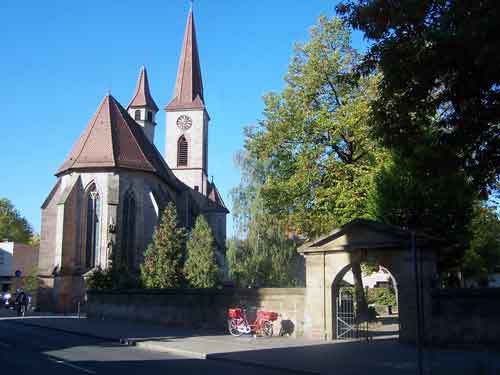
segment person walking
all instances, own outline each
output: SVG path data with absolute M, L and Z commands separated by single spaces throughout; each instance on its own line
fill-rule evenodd
M 27 300 L 28 300 L 27 296 L 23 289 L 19 289 L 17 295 L 16 300 L 17 316 L 24 316 L 24 315 L 26 311 Z

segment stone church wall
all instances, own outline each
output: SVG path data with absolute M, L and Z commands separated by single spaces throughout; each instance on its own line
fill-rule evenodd
M 87 313 L 90 318 L 107 318 L 154 322 L 193 328 L 209 328 L 224 331 L 227 327 L 227 311 L 229 307 L 245 306 L 250 320 L 255 319 L 256 309 L 275 311 L 281 315 L 274 325 L 275 335 L 279 332 L 281 326 L 289 330 L 292 336 L 299 337 L 303 335 L 304 300 L 305 288 L 274 288 L 246 289 L 226 288 L 224 289 L 175 289 L 124 291 L 93 291 L 88 293 Z

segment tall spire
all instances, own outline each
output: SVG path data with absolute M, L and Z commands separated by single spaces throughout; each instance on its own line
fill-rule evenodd
M 157 112 L 158 108 L 152 97 L 150 93 L 149 85 L 146 68 L 142 65 L 136 88 L 135 93 L 128 107 L 128 108 L 135 107 L 148 107 Z
M 167 105 L 167 109 L 201 109 L 205 108 L 204 103 L 202 78 L 195 29 L 193 12 L 191 7 L 188 16 L 181 54 L 178 69 L 174 97 L 171 102 Z

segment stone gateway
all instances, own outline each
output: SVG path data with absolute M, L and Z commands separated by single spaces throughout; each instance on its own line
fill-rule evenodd
M 210 118 L 205 106 L 202 79 L 192 9 L 188 16 L 173 98 L 166 107 L 166 148 L 164 158 L 154 145 L 155 130 L 158 108 L 150 92 L 147 71 L 142 67 L 134 95 L 125 109 L 110 93 L 103 98 L 97 110 L 64 162 L 56 173 L 57 181 L 42 206 L 42 223 L 39 262 L 40 289 L 39 305 L 44 310 L 72 311 L 85 295 L 84 276 L 97 267 L 106 268 L 111 260 L 124 262 L 131 270 L 138 270 L 145 250 L 151 239 L 163 208 L 170 202 L 175 203 L 181 225 L 191 229 L 198 215 L 204 215 L 211 226 L 217 246 L 217 259 L 220 266 L 225 269 L 224 249 L 226 237 L 226 217 L 228 211 L 213 181 L 208 181 L 208 125 Z

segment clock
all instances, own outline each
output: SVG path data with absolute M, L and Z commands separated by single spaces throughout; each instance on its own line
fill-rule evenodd
M 192 125 L 192 121 L 190 117 L 186 115 L 183 115 L 179 116 L 176 122 L 177 125 L 179 129 L 184 130 L 185 130 L 189 129 Z

